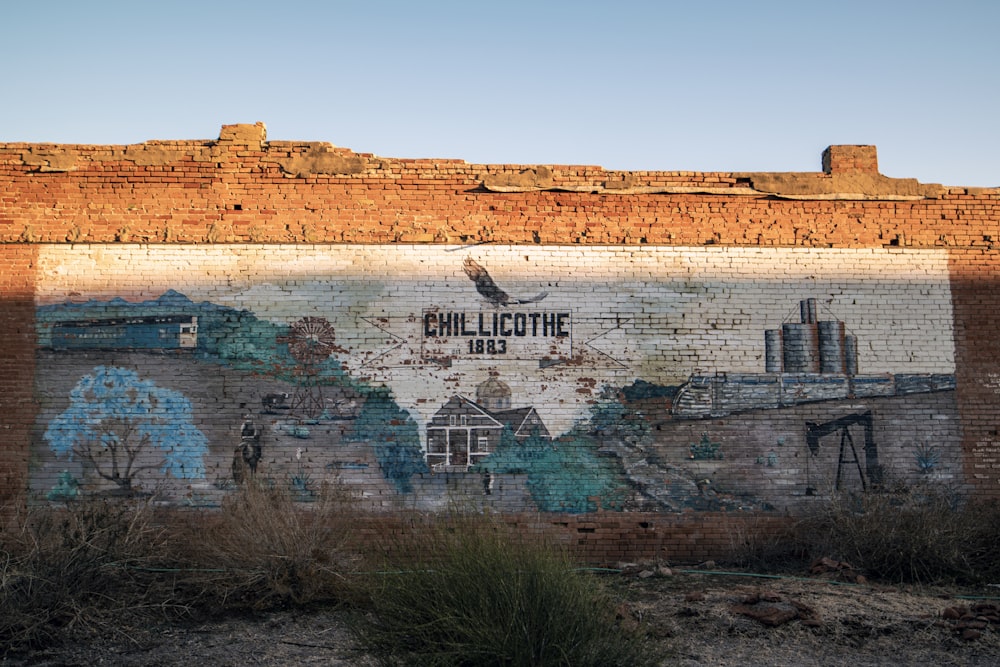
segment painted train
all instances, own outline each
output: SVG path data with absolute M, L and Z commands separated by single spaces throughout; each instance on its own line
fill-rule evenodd
M 64 350 L 95 349 L 180 350 L 191 349 L 197 347 L 198 325 L 196 316 L 184 315 L 161 315 L 104 319 L 64 321 L 53 324 L 51 330 L 51 348 Z

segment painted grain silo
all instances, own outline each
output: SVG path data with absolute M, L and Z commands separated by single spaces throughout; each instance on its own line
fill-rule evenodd
M 782 325 L 782 330 L 783 371 L 787 373 L 819 373 L 819 364 L 818 341 L 817 328 L 815 323 L 802 322 L 804 323 L 786 323 Z
M 783 369 L 782 348 L 782 339 L 780 330 L 767 330 L 765 333 L 765 371 L 768 373 L 781 373 Z
M 816 298 L 800 300 L 800 322 L 782 323 L 781 330 L 765 330 L 765 371 L 769 373 L 806 373 L 855 375 L 858 369 L 857 356 L 857 341 L 855 337 L 847 335 L 844 322 L 837 320 L 819 320 Z
M 844 340 L 845 364 L 845 371 L 848 376 L 854 376 L 858 374 L 858 344 L 856 336 L 850 335 L 845 335 Z
M 784 323 L 781 328 L 783 372 L 788 373 L 819 373 L 820 366 L 818 332 L 816 322 L 816 299 L 805 299 L 800 302 L 800 322 Z
M 831 320 L 817 322 L 819 349 L 820 373 L 827 374 L 844 374 L 846 369 L 844 349 L 845 327 L 843 321 Z

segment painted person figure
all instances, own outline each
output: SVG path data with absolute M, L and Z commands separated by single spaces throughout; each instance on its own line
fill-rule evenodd
M 251 415 L 246 415 L 241 428 L 240 444 L 235 448 L 232 467 L 234 481 L 240 484 L 247 478 L 255 475 L 258 463 L 262 455 L 261 436 L 260 430 L 254 423 Z

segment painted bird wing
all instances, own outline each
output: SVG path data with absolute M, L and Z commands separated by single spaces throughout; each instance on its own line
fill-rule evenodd
M 495 305 L 500 305 L 508 303 L 510 299 L 509 295 L 497 286 L 484 267 L 483 267 L 470 258 L 467 258 L 464 262 L 463 267 L 464 271 L 475 284 L 478 293 Z
M 544 291 L 532 297 L 524 299 L 518 299 L 516 303 L 523 304 L 532 303 L 537 302 L 542 300 L 549 295 L 547 291 Z

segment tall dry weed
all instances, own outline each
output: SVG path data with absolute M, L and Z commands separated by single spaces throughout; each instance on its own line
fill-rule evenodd
M 226 497 L 220 510 L 203 511 L 189 519 L 187 527 L 173 531 L 175 561 L 188 563 L 187 585 L 197 588 L 200 594 L 217 606 L 245 606 L 263 608 L 279 605 L 341 600 L 351 596 L 351 574 L 358 560 L 354 537 L 359 512 L 343 491 L 334 485 L 323 486 L 314 502 L 299 503 L 287 488 L 252 482 Z
M 31 508 L 17 513 L 5 523 L 0 538 L 0 644 L 9 651 L 37 646 L 76 633 L 113 631 L 131 616 L 171 613 L 183 608 L 183 602 L 173 597 L 171 584 L 151 574 L 161 562 L 165 552 L 166 534 L 155 522 L 153 509 L 148 501 L 102 498 L 81 500 L 56 508 Z
M 1000 506 L 996 502 L 988 503 L 966 501 L 951 488 L 932 484 L 905 485 L 896 484 L 874 493 L 835 495 L 827 505 L 799 523 L 794 533 L 813 556 L 828 556 L 844 561 L 876 578 L 897 582 L 939 583 L 954 582 L 972 583 L 1000 578 L 1000 560 L 996 556 L 1000 535 Z

